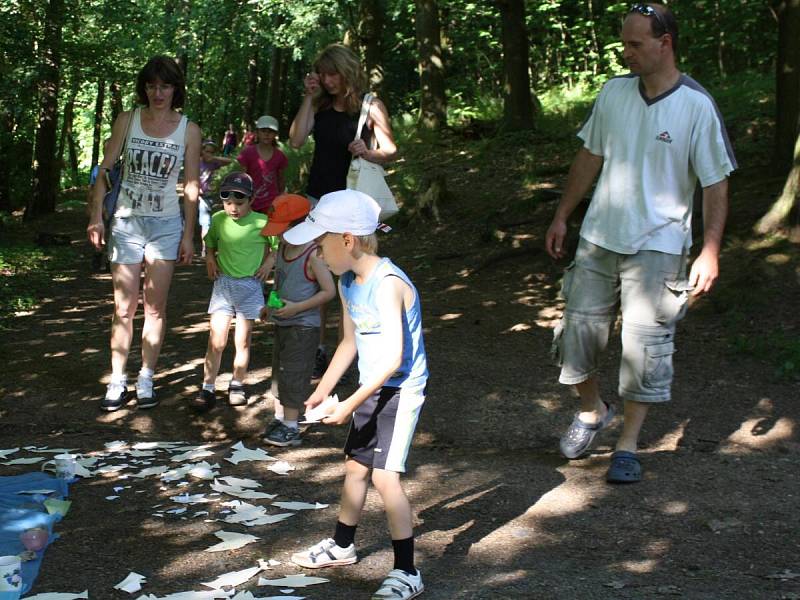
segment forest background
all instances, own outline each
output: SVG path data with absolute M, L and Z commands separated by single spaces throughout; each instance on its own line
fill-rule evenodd
M 436 196 L 444 197 L 448 174 L 436 166 L 437 146 L 443 139 L 479 147 L 474 160 L 485 160 L 494 147 L 509 145 L 520 148 L 519 165 L 528 172 L 517 182 L 521 188 L 533 186 L 537 177 L 565 174 L 576 143 L 574 134 L 598 89 L 609 77 L 625 72 L 618 29 L 631 4 L 607 0 L 503 0 L 481 3 L 464 0 L 222 0 L 214 2 L 131 0 L 6 0 L 0 8 L 0 228 L 53 213 L 58 202 L 87 184 L 90 168 L 100 160 L 101 144 L 118 112 L 133 106 L 135 74 L 152 54 L 175 56 L 186 73 L 188 96 L 185 113 L 200 125 L 204 137 L 220 141 L 229 122 L 240 134 L 262 113 L 278 117 L 284 138 L 302 97 L 302 81 L 318 51 L 331 42 L 344 42 L 361 54 L 370 74 L 370 85 L 389 106 L 402 157 L 393 166 L 391 180 L 407 215 L 412 214 L 434 185 L 433 214 L 437 218 Z M 783 195 L 768 200 L 756 225 L 762 233 L 792 226 L 800 178 L 798 137 L 800 108 L 800 0 L 702 0 L 667 2 L 680 23 L 679 67 L 706 86 L 719 102 L 741 165 L 763 167 L 787 179 Z M 302 191 L 311 144 L 290 152 L 289 191 Z M 1 313 L 34 301 L 9 292 L 5 279 Z M 544 164 L 542 138 L 564 151 L 564 160 Z M 4 265 L 15 260 L 6 249 Z M 17 273 L 24 265 L 11 265 Z

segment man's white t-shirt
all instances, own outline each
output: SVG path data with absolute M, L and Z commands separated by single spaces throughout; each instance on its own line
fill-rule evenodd
M 588 151 L 604 158 L 602 170 L 580 233 L 581 237 L 594 244 L 618 253 L 633 254 L 641 250 L 652 250 L 680 255 L 691 243 L 691 218 L 694 192 L 697 180 L 704 187 L 720 182 L 736 168 L 736 163 L 721 116 L 712 98 L 697 82 L 683 74 L 672 89 L 653 99 L 644 96 L 638 75 L 613 78 L 604 85 L 586 122 L 578 134 Z

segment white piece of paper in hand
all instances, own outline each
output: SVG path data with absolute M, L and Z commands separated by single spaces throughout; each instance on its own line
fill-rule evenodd
M 216 552 L 237 549 L 261 539 L 259 537 L 247 534 L 242 534 L 234 532 L 229 532 L 221 530 L 214 533 L 215 536 L 223 541 L 204 550 L 207 552 Z
M 326 397 L 320 404 L 313 408 L 307 409 L 304 415 L 304 419 L 301 423 L 307 424 L 320 422 L 325 417 L 331 414 L 339 403 L 338 394 L 333 394 L 335 395 Z
M 147 577 L 131 571 L 126 578 L 114 586 L 114 589 L 116 589 L 130 593 L 133 593 L 141 590 L 141 586 L 145 581 Z

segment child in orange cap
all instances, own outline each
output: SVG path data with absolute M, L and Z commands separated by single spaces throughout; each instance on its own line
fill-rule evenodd
M 312 241 L 299 245 L 293 245 L 282 239 L 276 255 L 273 293 L 277 294 L 284 306 L 269 311 L 270 320 L 275 324 L 275 337 L 273 347 L 271 394 L 275 400 L 275 418 L 267 427 L 262 437 L 267 444 L 284 447 L 301 445 L 301 439 L 298 424 L 298 417 L 310 392 L 310 385 L 320 328 L 320 307 L 335 297 L 335 285 L 331 274 L 324 263 L 317 255 L 317 245 Z M 293 194 L 284 194 L 277 197 L 268 211 L 268 223 L 262 232 L 265 236 L 281 235 L 292 226 L 303 221 L 310 210 L 310 203 L 305 197 Z

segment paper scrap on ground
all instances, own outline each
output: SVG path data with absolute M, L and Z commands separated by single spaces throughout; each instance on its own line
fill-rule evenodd
M 57 490 L 49 489 L 35 489 L 33 490 L 23 490 L 16 492 L 17 494 L 32 495 L 49 495 L 55 492 Z
M 235 452 L 229 457 L 225 457 L 226 460 L 234 464 L 238 464 L 245 461 L 261 461 L 268 460 L 275 461 L 277 459 L 269 455 L 265 450 L 258 448 L 254 450 L 246 448 L 241 441 L 231 448 Z
M 43 503 L 49 514 L 60 514 L 62 517 L 66 515 L 71 505 L 72 501 L 68 500 L 61 500 L 50 498 Z
M 169 498 L 176 503 L 189 504 L 207 503 L 213 501 L 205 497 L 205 495 L 201 493 L 202 494 L 193 494 L 195 495 L 183 494 Z
M 221 477 L 218 480 L 230 486 L 242 488 L 256 488 L 261 487 L 261 483 L 257 482 L 256 480 L 231 476 L 227 476 Z
M 243 584 L 249 580 L 262 570 L 260 566 L 254 567 L 238 571 L 229 572 L 219 576 L 214 581 L 201 583 L 203 586 L 215 589 L 219 589 L 223 587 L 234 587 Z
M 89 600 L 88 590 L 81 593 L 69 593 L 51 592 L 41 593 L 34 596 L 27 596 L 24 600 Z
M 214 491 L 245 499 L 272 499 L 276 497 L 276 494 L 270 494 L 263 492 L 259 492 L 247 489 L 243 489 L 235 486 L 227 486 L 216 481 L 210 486 Z
M 211 456 L 215 453 L 207 449 L 207 446 L 198 446 L 200 447 L 193 448 L 181 454 L 172 456 L 170 460 L 174 462 L 180 462 L 199 459 Z
M 142 470 L 137 473 L 132 473 L 131 475 L 132 477 L 143 478 L 152 475 L 160 475 L 168 470 L 168 466 L 157 466 L 153 467 L 149 467 Z
M 278 502 L 273 502 L 272 506 L 283 508 L 289 510 L 317 510 L 327 508 L 329 504 L 322 504 L 318 502 L 314 504 L 303 502 L 295 502 L 297 501 L 285 502 L 280 501 Z
M 128 446 L 127 442 L 120 440 L 109 442 L 104 444 L 106 452 L 111 453 L 119 452 L 127 448 Z
M 260 576 L 257 586 L 293 587 L 304 587 L 329 582 L 329 580 L 321 577 L 307 576 L 303 574 L 299 574 L 276 579 L 266 579 Z
M 305 600 L 305 596 L 261 596 L 255 597 L 251 592 L 247 591 L 243 591 L 238 593 L 229 600 Z
M 45 460 L 45 457 L 30 457 L 26 458 L 19 458 L 4 462 L 3 464 L 10 466 L 13 465 L 23 465 L 34 464 Z
M 121 496 L 117 495 L 112 495 L 110 496 L 106 496 L 105 499 L 110 501 L 118 499 Z
M 278 461 L 266 468 L 271 471 L 279 475 L 287 475 L 291 471 L 296 469 L 286 461 Z
M 331 414 L 338 404 L 339 402 L 338 395 L 334 394 L 333 396 L 328 396 L 319 404 L 316 407 L 306 410 L 302 423 L 315 423 L 320 421 L 325 417 Z
M 140 596 L 135 600 L 207 600 L 226 599 L 230 598 L 232 592 L 226 592 L 222 590 L 212 590 L 210 591 L 190 591 L 171 594 L 165 596 L 145 595 Z
M 131 571 L 126 578 L 114 586 L 114 589 L 116 589 L 130 593 L 133 593 L 141 590 L 141 586 L 145 581 L 147 577 Z
M 286 519 L 287 518 L 294 516 L 294 513 L 280 513 L 273 515 L 263 515 L 251 520 L 244 521 L 242 524 L 249 527 L 252 526 L 262 525 L 275 523 Z
M 207 552 L 216 552 L 237 549 L 261 539 L 259 537 L 247 534 L 242 534 L 235 532 L 229 532 L 221 530 L 214 533 L 214 535 L 223 541 L 204 550 Z
M 187 475 L 197 479 L 212 480 L 219 475 L 219 464 L 212 465 L 205 461 L 197 463 L 190 463 L 174 469 L 171 469 L 162 474 L 161 478 L 163 482 L 179 481 Z
M 279 566 L 282 562 L 272 559 L 265 560 L 263 559 L 258 559 L 258 564 L 262 570 L 268 570 L 275 566 Z
M 6 457 L 19 451 L 21 449 L 18 447 L 16 448 L 4 449 L 0 449 L 0 459 L 6 458 Z

